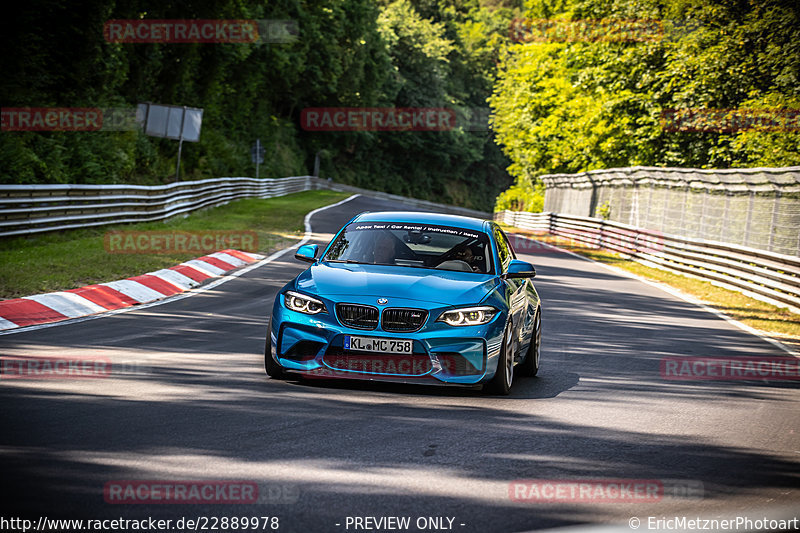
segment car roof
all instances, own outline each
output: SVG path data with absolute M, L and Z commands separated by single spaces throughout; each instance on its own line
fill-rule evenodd
M 416 223 L 430 224 L 450 226 L 481 231 L 485 231 L 485 225 L 488 221 L 477 218 L 441 213 L 418 212 L 404 211 L 383 211 L 379 212 L 365 212 L 358 215 L 351 222 L 383 222 Z

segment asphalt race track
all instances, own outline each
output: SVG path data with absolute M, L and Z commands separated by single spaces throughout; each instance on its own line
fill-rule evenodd
M 536 284 L 544 303 L 542 367 L 538 378 L 517 378 L 509 398 L 488 396 L 479 391 L 364 383 L 271 381 L 262 370 L 267 319 L 277 290 L 308 265 L 287 255 L 207 291 L 152 307 L 95 319 L 0 336 L 0 356 L 106 358 L 118 371 L 103 379 L 0 379 L 0 463 L 4 488 L 2 517 L 120 518 L 278 517 L 279 531 L 373 531 L 355 517 L 410 517 L 409 531 L 419 531 L 510 532 L 614 522 L 627 531 L 629 517 L 761 515 L 800 506 L 800 392 L 797 381 L 674 381 L 661 377 L 661 358 L 680 356 L 786 355 L 779 348 L 653 286 L 614 273 L 594 263 L 546 248 L 538 248 L 521 256 L 537 265 Z M 123 480 L 243 480 L 259 486 L 257 503 L 108 503 L 103 488 Z M 689 487 L 650 501 L 513 501 L 512 482 L 526 480 L 654 480 L 668 487 Z M 313 242 L 326 245 L 332 233 L 359 211 L 405 208 L 400 204 L 360 197 L 312 216 Z

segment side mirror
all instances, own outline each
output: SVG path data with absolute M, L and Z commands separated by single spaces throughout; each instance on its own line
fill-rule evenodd
M 534 266 L 527 262 L 515 259 L 512 259 L 508 268 L 508 272 L 503 275 L 504 279 L 519 278 L 531 278 L 535 277 L 536 273 Z
M 295 258 L 302 261 L 312 263 L 316 261 L 316 257 L 318 250 L 318 245 L 314 244 L 315 245 L 303 245 L 297 250 L 295 254 Z

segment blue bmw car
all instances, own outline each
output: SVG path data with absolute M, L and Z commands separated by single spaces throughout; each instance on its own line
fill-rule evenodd
M 482 385 L 495 394 L 508 394 L 515 375 L 532 376 L 538 373 L 541 338 L 541 302 L 531 280 L 536 275 L 533 265 L 517 259 L 506 235 L 495 222 L 453 215 L 410 212 L 370 212 L 357 215 L 339 231 L 320 255 L 317 245 L 300 246 L 294 257 L 312 265 L 283 287 L 275 299 L 266 342 L 265 371 L 273 379 L 284 379 L 293 374 L 308 377 L 355 379 L 477 387 Z

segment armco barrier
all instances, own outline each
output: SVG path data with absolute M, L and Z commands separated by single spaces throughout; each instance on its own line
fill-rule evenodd
M 653 267 L 698 277 L 776 305 L 800 312 L 800 257 L 785 255 L 731 244 L 687 238 L 638 228 L 625 224 L 594 218 L 548 213 L 533 213 L 504 211 L 495 214 L 495 220 L 518 228 L 565 237 L 593 248 L 603 248 L 626 255 L 643 264 Z
M 374 197 L 398 201 L 417 207 L 471 216 L 488 217 L 487 213 L 353 187 L 310 176 L 270 179 L 258 179 L 243 177 L 222 178 L 184 182 L 158 186 L 116 185 L 0 185 L 0 237 L 20 236 L 45 232 L 114 224 L 162 220 L 200 209 L 222 205 L 241 198 L 269 198 L 312 189 L 328 189 L 360 193 Z
M 0 185 L 0 237 L 24 235 L 52 231 L 123 223 L 161 220 L 203 208 L 221 205 L 236 199 L 249 197 L 268 198 L 306 190 L 313 187 L 310 177 L 290 177 L 278 179 L 223 178 L 184 182 L 158 186 L 114 185 Z

